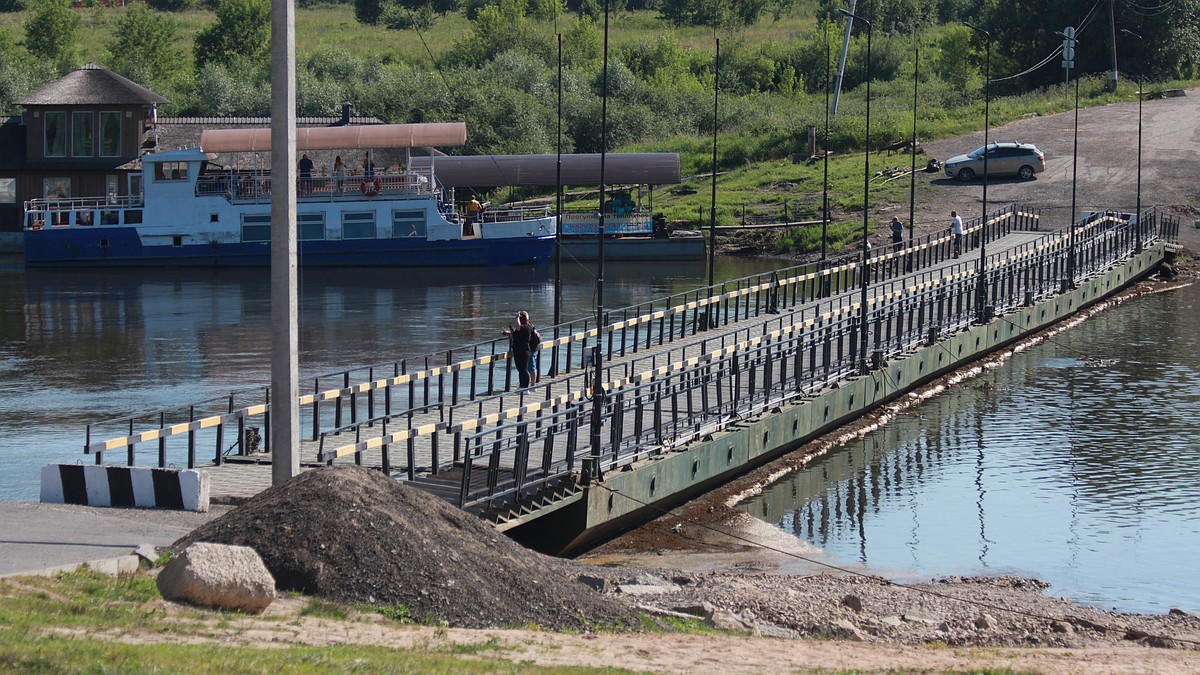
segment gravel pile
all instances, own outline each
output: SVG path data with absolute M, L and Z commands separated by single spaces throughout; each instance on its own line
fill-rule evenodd
M 428 493 L 410 488 L 375 471 L 351 467 L 310 470 L 282 485 L 271 488 L 174 543 L 176 552 L 197 541 L 251 546 L 260 554 L 281 590 L 292 590 L 340 602 L 406 606 L 415 620 L 441 622 L 454 627 L 516 627 L 534 624 L 548 628 L 582 630 L 631 622 L 625 604 L 568 578 L 572 564 L 526 550 L 471 514 L 455 508 Z
M 1045 582 L 1014 577 L 953 577 L 901 587 L 880 579 L 838 574 L 799 576 L 758 573 L 713 572 L 699 573 L 674 570 L 595 568 L 588 573 L 602 580 L 601 586 L 614 597 L 625 597 L 644 608 L 657 608 L 705 618 L 711 626 L 777 637 L 822 637 L 866 642 L 968 646 L 1025 646 L 1079 648 L 1132 643 L 1152 647 L 1196 650 L 1200 643 L 1200 618 L 1177 609 L 1165 615 L 1125 614 L 1076 605 L 1063 598 L 1047 597 Z

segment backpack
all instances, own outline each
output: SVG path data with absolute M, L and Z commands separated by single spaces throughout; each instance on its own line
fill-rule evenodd
M 531 353 L 540 350 L 541 336 L 539 331 L 531 326 L 530 349 Z

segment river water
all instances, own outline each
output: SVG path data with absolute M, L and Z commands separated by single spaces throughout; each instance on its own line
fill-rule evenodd
M 832 559 L 901 581 L 949 575 L 1012 574 L 1050 581 L 1049 594 L 1108 609 L 1161 613 L 1173 607 L 1200 612 L 1200 585 L 1195 582 L 1196 559 L 1200 553 L 1200 395 L 1197 385 L 1200 356 L 1200 285 L 1126 302 L 1015 356 L 1008 363 L 909 410 L 888 425 L 782 479 L 740 508 L 823 549 Z
M 0 500 L 38 500 L 40 467 L 49 462 L 93 462 L 82 451 L 86 423 L 170 408 L 227 395 L 230 391 L 265 386 L 270 382 L 269 277 L 268 270 L 119 270 L 97 271 L 23 270 L 19 259 L 0 261 Z M 390 362 L 495 339 L 520 309 L 529 309 L 534 323 L 545 328 L 553 324 L 553 266 L 532 268 L 399 270 L 395 269 L 302 270 L 299 297 L 301 379 L 360 366 Z M 706 263 L 606 264 L 604 306 L 611 310 L 695 288 L 707 282 Z M 564 260 L 563 320 L 594 316 L 594 268 Z M 788 266 L 785 260 L 718 259 L 715 276 L 722 281 Z

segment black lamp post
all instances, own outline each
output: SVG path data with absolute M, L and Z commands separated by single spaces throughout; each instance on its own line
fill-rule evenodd
M 1136 220 L 1134 229 L 1135 235 L 1135 253 L 1141 253 L 1143 248 L 1142 235 L 1141 206 L 1141 181 L 1142 147 L 1142 108 L 1143 96 L 1142 75 L 1138 75 L 1138 142 L 1137 165 L 1137 186 L 1135 216 Z M 1121 32 L 1141 40 L 1142 36 L 1122 27 Z
M 825 46 L 825 118 L 823 150 L 823 163 L 824 167 L 823 190 L 822 225 L 821 246 L 821 255 L 822 269 L 827 258 L 827 231 L 829 220 L 828 189 L 829 180 L 828 173 L 829 140 L 830 102 L 830 46 L 828 40 L 828 33 L 826 29 L 825 34 L 826 41 Z M 823 292 L 828 295 L 828 287 Z
M 871 95 L 870 90 L 872 70 L 871 49 L 872 26 L 871 22 L 845 9 L 838 8 L 838 11 L 852 19 L 857 19 L 867 25 L 866 100 L 864 164 L 863 231 L 860 309 L 860 342 L 861 372 L 865 375 L 868 371 L 867 350 L 867 325 L 868 315 L 867 304 L 869 277 L 869 258 L 870 254 L 869 241 L 869 191 L 870 171 L 869 167 L 870 149 L 870 111 Z
M 989 148 L 990 104 L 990 32 L 965 21 L 960 23 L 984 35 L 986 47 L 985 54 L 985 121 L 982 212 L 980 227 L 980 252 L 977 293 L 977 318 L 979 323 L 985 323 L 987 318 L 985 308 L 987 300 L 987 290 L 985 266 L 986 262 L 987 218 L 987 195 L 989 180 L 988 164 L 990 152 Z
M 910 194 L 909 231 L 909 246 L 910 252 L 915 242 L 915 185 L 916 163 L 917 127 L 918 103 L 919 59 L 919 39 L 917 30 L 914 26 L 913 37 L 914 41 L 914 76 L 913 99 L 913 121 L 911 145 Z M 905 255 L 906 261 L 906 271 L 912 266 L 911 252 Z
M 605 404 L 604 375 L 602 365 L 605 333 L 604 294 L 604 241 L 606 232 L 605 223 L 605 164 L 607 147 L 608 33 L 609 3 L 604 1 L 604 26 L 602 76 L 602 107 L 598 238 L 598 260 L 596 284 L 596 342 L 593 348 L 592 414 L 589 434 L 591 463 L 590 472 L 594 478 L 599 475 L 599 459 L 601 454 L 603 409 Z

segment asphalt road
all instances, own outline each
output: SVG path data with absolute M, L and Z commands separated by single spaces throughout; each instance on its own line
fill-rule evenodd
M 115 572 L 115 565 L 137 564 L 130 556 L 141 545 L 165 547 L 210 519 L 225 513 L 231 506 L 216 506 L 208 513 L 139 509 L 124 509 L 16 502 L 0 502 L 0 576 L 43 573 L 72 568 L 84 562 Z

